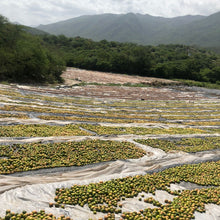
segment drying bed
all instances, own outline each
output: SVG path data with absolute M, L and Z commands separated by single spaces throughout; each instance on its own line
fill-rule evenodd
M 24 119 L 28 119 L 29 117 L 25 114 L 10 114 L 0 113 L 0 118 L 15 118 Z
M 14 213 L 7 209 L 5 217 L 3 218 L 0 217 L 0 220 L 18 220 L 23 220 L 25 219 L 30 220 L 37 219 L 54 220 L 70 220 L 70 217 L 66 217 L 63 215 L 57 218 L 53 214 L 49 213 L 51 214 L 44 213 L 46 212 L 44 210 L 38 211 L 40 212 L 34 211 L 30 213 L 26 213 L 28 212 L 24 211 L 21 213 Z
M 117 111 L 108 111 L 100 112 L 88 111 L 88 108 L 81 109 L 77 110 L 75 106 L 72 110 L 70 106 L 65 107 L 67 108 L 63 110 L 63 107 L 53 106 L 44 105 L 44 107 L 39 107 L 41 106 L 34 104 L 37 106 L 32 106 L 25 104 L 26 105 L 20 103 L 19 105 L 5 105 L 2 107 L 0 107 L 0 110 L 5 111 L 29 112 L 44 113 L 63 114 L 80 115 L 84 116 L 103 117 L 121 118 L 128 119 L 136 119 L 153 120 L 151 119 L 157 120 L 161 118 L 163 118 L 169 120 L 177 120 L 210 119 L 220 119 L 220 116 L 219 111 L 207 112 L 188 112 L 184 112 L 182 113 L 176 110 L 177 111 L 161 112 L 141 112 L 141 113 L 130 111 L 123 111 L 125 110 Z
M 95 183 L 91 183 L 87 185 L 73 185 L 68 188 L 57 188 L 55 192 L 53 203 L 49 202 L 48 205 L 49 210 L 60 209 L 65 210 L 69 208 L 75 209 L 76 205 L 78 210 L 86 206 L 92 211 L 95 217 L 91 219 L 102 219 L 106 220 L 117 219 L 163 219 L 195 219 L 195 213 L 204 213 L 206 210 L 206 205 L 211 203 L 220 206 L 220 182 L 219 177 L 220 161 L 213 162 L 209 162 L 179 166 L 167 169 L 161 172 L 143 175 L 139 175 L 116 179 L 108 181 L 102 181 Z M 4 219 L 56 219 L 52 214 L 47 214 L 43 211 L 34 211 L 30 213 L 25 212 L 17 214 L 7 210 Z M 127 199 L 138 198 L 139 201 L 146 204 L 146 208 L 131 212 L 124 211 L 124 203 Z M 171 190 L 171 185 L 175 183 L 181 183 L 181 182 L 197 184 L 197 189 L 181 190 Z M 163 199 L 163 202 L 157 200 L 154 195 L 159 192 L 165 192 L 170 195 L 170 199 Z M 59 219 L 70 219 L 68 216 L 60 216 Z M 103 217 L 97 217 L 102 212 Z M 74 215 L 70 218 L 74 220 Z
M 8 219 L 73 219 L 81 220 L 86 219 L 189 219 L 196 218 L 196 212 L 204 213 L 207 209 L 207 204 L 220 205 L 219 160 L 220 102 L 216 95 L 203 92 L 188 92 L 181 89 L 180 93 L 169 88 L 158 88 L 159 92 L 168 93 L 177 97 L 171 97 L 166 100 L 160 100 L 155 96 L 148 96 L 150 100 L 141 100 L 141 93 L 138 100 L 106 98 L 78 97 L 71 96 L 77 92 L 77 88 L 70 88 L 58 89 L 46 87 L 37 87 L 14 85 L 1 85 L 0 90 L 0 137 L 1 141 L 0 150 L 0 171 L 1 175 L 0 190 L 0 198 L 7 212 L 5 217 L 0 207 L 1 218 Z M 49 198 L 42 201 L 32 190 L 32 183 L 34 188 L 40 189 L 37 183 L 42 183 L 43 190 Z M 197 184 L 196 189 L 172 190 L 172 184 Z M 129 200 L 142 203 L 137 209 L 126 209 L 126 203 Z M 169 197 L 163 201 L 158 200 L 155 195 L 166 192 Z M 31 196 L 22 198 L 24 194 L 30 192 L 23 189 L 26 185 L 30 187 Z M 42 209 L 32 209 L 26 210 L 26 205 L 33 207 L 31 202 Z M 186 163 L 197 163 L 211 160 L 217 161 L 189 165 L 177 166 Z M 157 88 L 144 88 L 151 95 Z M 26 178 L 30 175 L 30 181 L 20 180 L 18 176 Z M 36 190 L 40 196 L 44 198 L 45 194 L 40 191 Z M 17 202 L 18 208 L 11 205 L 12 201 Z M 90 87 L 92 93 L 95 87 L 86 86 L 87 91 Z M 128 91 L 132 88 L 123 88 L 124 91 Z M 9 180 L 5 186 L 4 179 Z M 75 179 L 82 181 L 76 184 Z M 14 195 L 9 193 L 15 191 Z M 13 212 L 7 209 L 12 208 Z
M 61 120 L 76 121 L 93 122 L 103 122 L 120 123 L 142 123 L 151 122 L 153 121 L 137 120 L 119 119 L 113 118 L 109 118 L 95 117 L 97 118 L 91 117 L 83 117 L 65 116 L 51 116 L 46 115 L 42 116 L 38 116 L 38 118 L 45 120 Z
M 21 124 L 21 125 L 0 126 L 0 137 L 39 137 L 58 136 L 78 136 L 87 135 L 87 136 L 91 135 L 91 134 L 81 129 L 80 129 L 79 125 L 69 125 L 61 126 L 43 125 L 37 124 L 25 125 Z
M 220 126 L 220 121 L 194 121 L 192 122 L 185 122 L 184 124 L 188 125 L 201 126 Z
M 160 206 L 153 209 L 140 210 L 140 212 L 130 213 L 124 213 L 120 216 L 124 219 L 147 219 L 143 217 L 155 219 L 192 219 L 195 211 L 204 212 L 205 210 L 205 204 L 210 203 L 220 205 L 220 180 L 219 178 L 220 162 L 209 162 L 193 165 L 185 165 L 168 169 L 159 173 L 147 174 L 145 176 L 139 175 L 134 177 L 130 177 L 108 181 L 106 182 L 92 183 L 88 185 L 75 185 L 70 188 L 61 188 L 56 190 L 55 202 L 54 206 L 58 207 L 62 204 L 64 209 L 66 205 L 79 205 L 83 207 L 86 203 L 94 214 L 98 212 L 108 213 L 109 212 L 117 214 L 121 213 L 122 205 L 119 203 L 128 198 L 137 197 L 139 193 L 150 193 L 155 194 L 155 190 L 163 190 L 177 197 L 172 202 L 167 200 L 165 205 L 157 202 L 153 205 Z M 192 190 L 188 190 L 181 192 L 175 191 L 171 191 L 169 187 L 171 183 L 178 183 L 182 181 L 194 183 L 205 186 L 209 186 L 209 188 Z M 143 197 L 144 202 L 149 203 L 153 202 L 153 200 L 145 199 Z
M 93 125 L 88 124 L 84 125 L 81 125 L 81 127 L 94 132 L 98 134 L 99 135 L 119 135 L 128 134 L 143 135 L 152 134 L 156 135 L 161 134 L 197 134 L 208 133 L 210 132 L 205 130 L 194 128 L 152 128 L 132 127 L 113 127 L 107 126 Z
M 151 139 L 135 140 L 139 143 L 150 146 L 154 148 L 159 148 L 165 151 L 166 152 L 174 151 L 195 152 L 204 151 L 208 150 L 219 149 L 220 147 L 220 137 L 207 137 L 203 138 L 192 138 L 172 139 L 168 140 L 164 139 Z
M 133 159 L 143 157 L 146 153 L 145 151 L 137 147 L 134 144 L 127 142 L 107 141 L 99 140 L 86 140 L 88 141 L 76 142 L 70 142 L 51 144 L 37 144 L 39 143 L 24 145 L 19 145 L 19 144 L 8 146 L 0 146 L 0 174 L 8 174 L 16 172 L 26 171 L 47 168 L 57 167 L 80 166 L 90 164 L 116 160 L 121 159 Z

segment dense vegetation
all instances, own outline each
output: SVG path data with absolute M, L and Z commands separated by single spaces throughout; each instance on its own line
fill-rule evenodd
M 7 19 L 0 15 L 0 80 L 2 81 L 21 82 L 50 83 L 58 81 L 62 81 L 61 80 L 60 76 L 64 67 L 64 62 L 57 57 L 48 50 L 43 44 L 39 37 L 31 35 L 24 31 L 23 32 L 22 26 L 10 24 Z
M 0 16 L 0 81 L 37 82 L 37 83 L 48 82 L 54 82 L 61 81 L 61 75 L 64 65 L 74 67 L 92 70 L 104 71 L 118 73 L 131 74 L 174 79 L 172 78 L 187 79 L 220 84 L 220 57 L 214 53 L 190 46 L 176 45 L 143 46 L 131 43 L 109 42 L 105 40 L 98 42 L 78 37 L 72 38 L 68 38 L 63 35 L 58 36 L 50 35 L 35 29 L 9 23 L 6 18 Z
M 219 83 L 220 79 L 220 57 L 211 52 L 190 46 L 175 45 L 143 46 L 131 43 L 127 43 L 109 42 L 104 40 L 99 42 L 95 42 L 91 40 L 78 37 L 74 38 L 68 38 L 62 35 L 58 36 L 44 35 L 43 39 L 48 46 L 55 51 L 59 48 L 66 62 L 67 66 L 75 67 L 92 70 L 106 71 L 110 72 L 132 74 L 165 78 L 174 78 L 187 79 L 215 83 Z

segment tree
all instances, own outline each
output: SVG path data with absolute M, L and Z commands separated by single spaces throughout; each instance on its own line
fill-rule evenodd
M 22 26 L 10 24 L 7 19 L 0 15 L 0 80 L 7 80 L 13 82 L 30 82 L 45 83 L 58 81 L 62 80 L 60 76 L 64 67 L 64 62 L 56 58 L 52 54 L 43 44 L 42 40 L 37 37 L 23 31 L 21 27 Z

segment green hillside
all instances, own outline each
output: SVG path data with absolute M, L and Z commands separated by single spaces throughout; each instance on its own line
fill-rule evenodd
M 133 43 L 123 43 L 103 40 L 99 42 L 79 37 L 69 38 L 63 35 L 58 36 L 46 34 L 44 32 L 35 30 L 35 29 L 9 23 L 4 17 L 0 16 L 0 81 L 20 82 L 51 83 L 61 81 L 60 76 L 65 65 L 75 67 L 92 70 L 96 70 L 117 73 L 155 77 L 172 79 L 176 78 L 189 80 L 193 80 L 211 83 L 220 84 L 220 57 L 213 52 L 192 46 L 188 46 L 180 44 L 175 44 L 152 46 L 143 46 Z M 122 23 L 117 26 L 118 30 L 125 25 L 129 26 L 134 19 L 135 14 L 128 14 L 122 19 Z M 187 17 L 181 17 L 181 22 L 185 24 L 189 22 Z M 131 31 L 134 33 L 141 28 L 141 24 Z M 125 29 L 120 31 L 124 34 Z
M 41 38 L 33 35 L 39 33 L 39 31 L 33 32 L 34 29 L 26 28 L 24 32 L 24 26 L 9 23 L 7 19 L 0 15 L 0 81 L 18 82 L 27 83 L 51 83 L 61 81 L 61 75 L 64 68 L 64 63 L 54 52 L 52 53 L 44 44 Z M 26 33 L 27 29 L 32 31 L 32 34 Z
M 199 45 L 203 47 L 219 47 L 220 45 L 220 12 L 199 20 L 177 27 L 179 28 L 173 28 L 172 31 L 161 37 L 164 37 L 157 42 L 162 43 L 165 41 L 168 43 L 179 43 L 191 45 Z
M 45 35 L 50 34 L 46 32 L 38 29 L 36 28 L 31 27 L 27 26 L 23 26 L 21 25 L 19 26 L 23 29 L 22 30 L 33 35 L 37 35 L 37 36 L 41 35 Z
M 57 35 L 63 34 L 69 37 L 74 37 L 78 36 L 91 39 L 97 41 L 105 39 L 109 41 L 130 42 L 147 45 L 170 44 L 179 44 L 196 45 L 204 47 L 215 48 L 220 46 L 220 12 L 207 17 L 203 16 L 187 16 L 172 18 L 168 18 L 156 17 L 148 15 L 136 14 L 131 13 L 125 14 L 107 14 L 97 15 L 83 16 L 52 24 L 46 25 L 40 25 L 38 29 Z
M 66 62 L 67 66 L 91 70 L 95 70 L 108 72 L 129 74 L 134 75 L 150 76 L 161 78 L 165 78 L 174 79 L 174 78 L 195 80 L 200 81 L 220 84 L 220 56 L 219 56 L 213 52 L 191 46 L 170 44 L 171 45 L 147 46 L 143 46 L 132 43 L 121 43 L 113 41 L 108 41 L 104 40 L 97 42 L 91 40 L 78 37 L 74 38 L 68 38 L 63 35 L 58 36 L 50 35 L 43 36 L 43 40 L 51 50 L 57 51 L 58 50 L 62 57 Z

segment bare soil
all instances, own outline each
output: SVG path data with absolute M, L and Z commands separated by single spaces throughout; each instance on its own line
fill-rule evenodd
M 151 85 L 160 84 L 178 84 L 178 82 L 170 80 L 150 77 L 144 77 L 131 75 L 102 72 L 85 70 L 73 68 L 67 68 L 67 69 L 63 74 L 62 76 L 65 80 L 65 84 L 68 85 L 73 85 L 79 83 L 79 82 L 94 83 L 109 84 L 107 83 L 124 84 L 126 83 L 137 84 L 141 83 L 146 84 L 153 84 Z
M 212 98 L 220 98 L 220 92 L 218 93 L 205 89 L 199 88 L 195 88 L 180 86 L 179 83 L 171 80 L 148 77 L 134 76 L 127 75 L 121 74 L 116 74 L 103 72 L 93 71 L 84 70 L 72 68 L 68 68 L 62 75 L 64 81 L 64 85 L 60 85 L 56 87 L 56 89 L 49 87 L 42 87 L 22 86 L 23 91 L 47 93 L 55 95 L 61 95 L 79 97 L 107 98 L 116 99 L 143 100 L 194 100 Z M 125 86 L 126 83 L 135 84 L 145 84 L 147 87 L 139 87 Z M 86 84 L 84 85 L 80 85 L 81 82 L 90 83 L 100 83 L 97 85 Z M 108 85 L 109 83 L 116 84 L 121 84 L 117 86 Z

